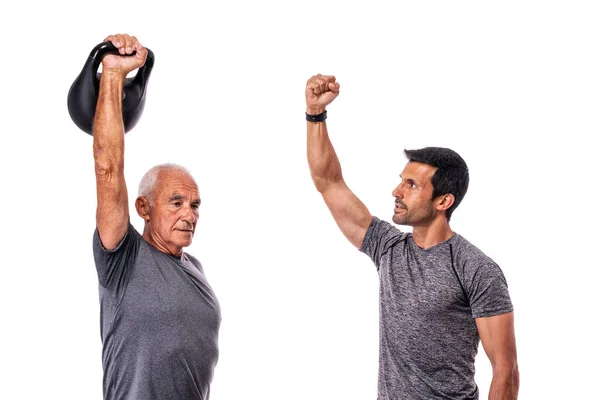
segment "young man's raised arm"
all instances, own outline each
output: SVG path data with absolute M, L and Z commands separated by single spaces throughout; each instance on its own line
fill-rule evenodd
M 343 178 L 339 161 L 329 137 L 325 121 L 319 122 L 307 121 L 307 156 L 311 174 L 314 184 L 323 197 L 338 226 L 347 239 L 357 248 L 361 247 L 365 235 L 372 220 L 372 216 L 366 207 L 347 186 Z M 306 90 L 307 114 L 318 115 L 324 112 L 327 105 L 333 101 L 338 95 L 340 86 L 333 76 L 314 75 L 307 82 Z

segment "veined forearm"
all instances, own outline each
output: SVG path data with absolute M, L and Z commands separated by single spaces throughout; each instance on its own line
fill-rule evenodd
M 122 73 L 116 72 L 105 72 L 101 75 L 99 96 L 94 119 L 94 129 L 93 133 L 94 143 L 94 155 L 97 171 L 101 170 L 113 172 L 123 169 L 124 161 L 124 129 L 122 113 L 122 94 L 125 77 Z
M 343 180 L 341 166 L 332 144 L 329 138 L 325 121 L 316 123 L 307 121 L 307 153 L 310 170 L 313 181 L 318 191 L 322 192 L 330 185 Z

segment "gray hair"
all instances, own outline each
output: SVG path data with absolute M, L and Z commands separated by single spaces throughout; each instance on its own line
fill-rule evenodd
M 171 163 L 166 163 L 157 165 L 148 170 L 142 178 L 138 188 L 138 196 L 142 196 L 147 198 L 152 204 L 154 200 L 154 194 L 157 184 L 157 180 L 159 172 L 163 170 L 171 169 L 178 170 L 184 172 L 193 178 L 189 170 L 182 166 L 177 164 Z

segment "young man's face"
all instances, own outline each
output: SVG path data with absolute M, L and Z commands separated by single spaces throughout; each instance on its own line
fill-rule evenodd
M 414 226 L 425 225 L 432 221 L 436 215 L 436 211 L 432 197 L 433 191 L 433 187 L 431 183 L 431 179 L 437 168 L 426 164 L 415 162 L 408 162 L 401 174 L 401 183 L 393 190 L 392 194 L 395 198 L 395 207 L 394 211 L 393 222 L 400 225 Z

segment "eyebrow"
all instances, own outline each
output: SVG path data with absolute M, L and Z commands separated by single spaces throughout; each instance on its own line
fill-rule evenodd
M 174 194 L 169 198 L 169 202 L 173 201 L 184 200 L 187 198 L 183 195 L 179 194 Z M 199 198 L 191 202 L 191 204 L 198 204 L 198 206 L 201 202 L 201 199 Z
M 417 181 L 411 178 L 403 178 L 402 175 L 399 175 L 400 178 L 404 181 L 412 183 L 417 185 L 418 186 L 420 185 Z
M 170 201 L 179 200 L 184 200 L 185 198 L 186 197 L 180 194 L 173 194 L 169 199 L 169 203 Z

